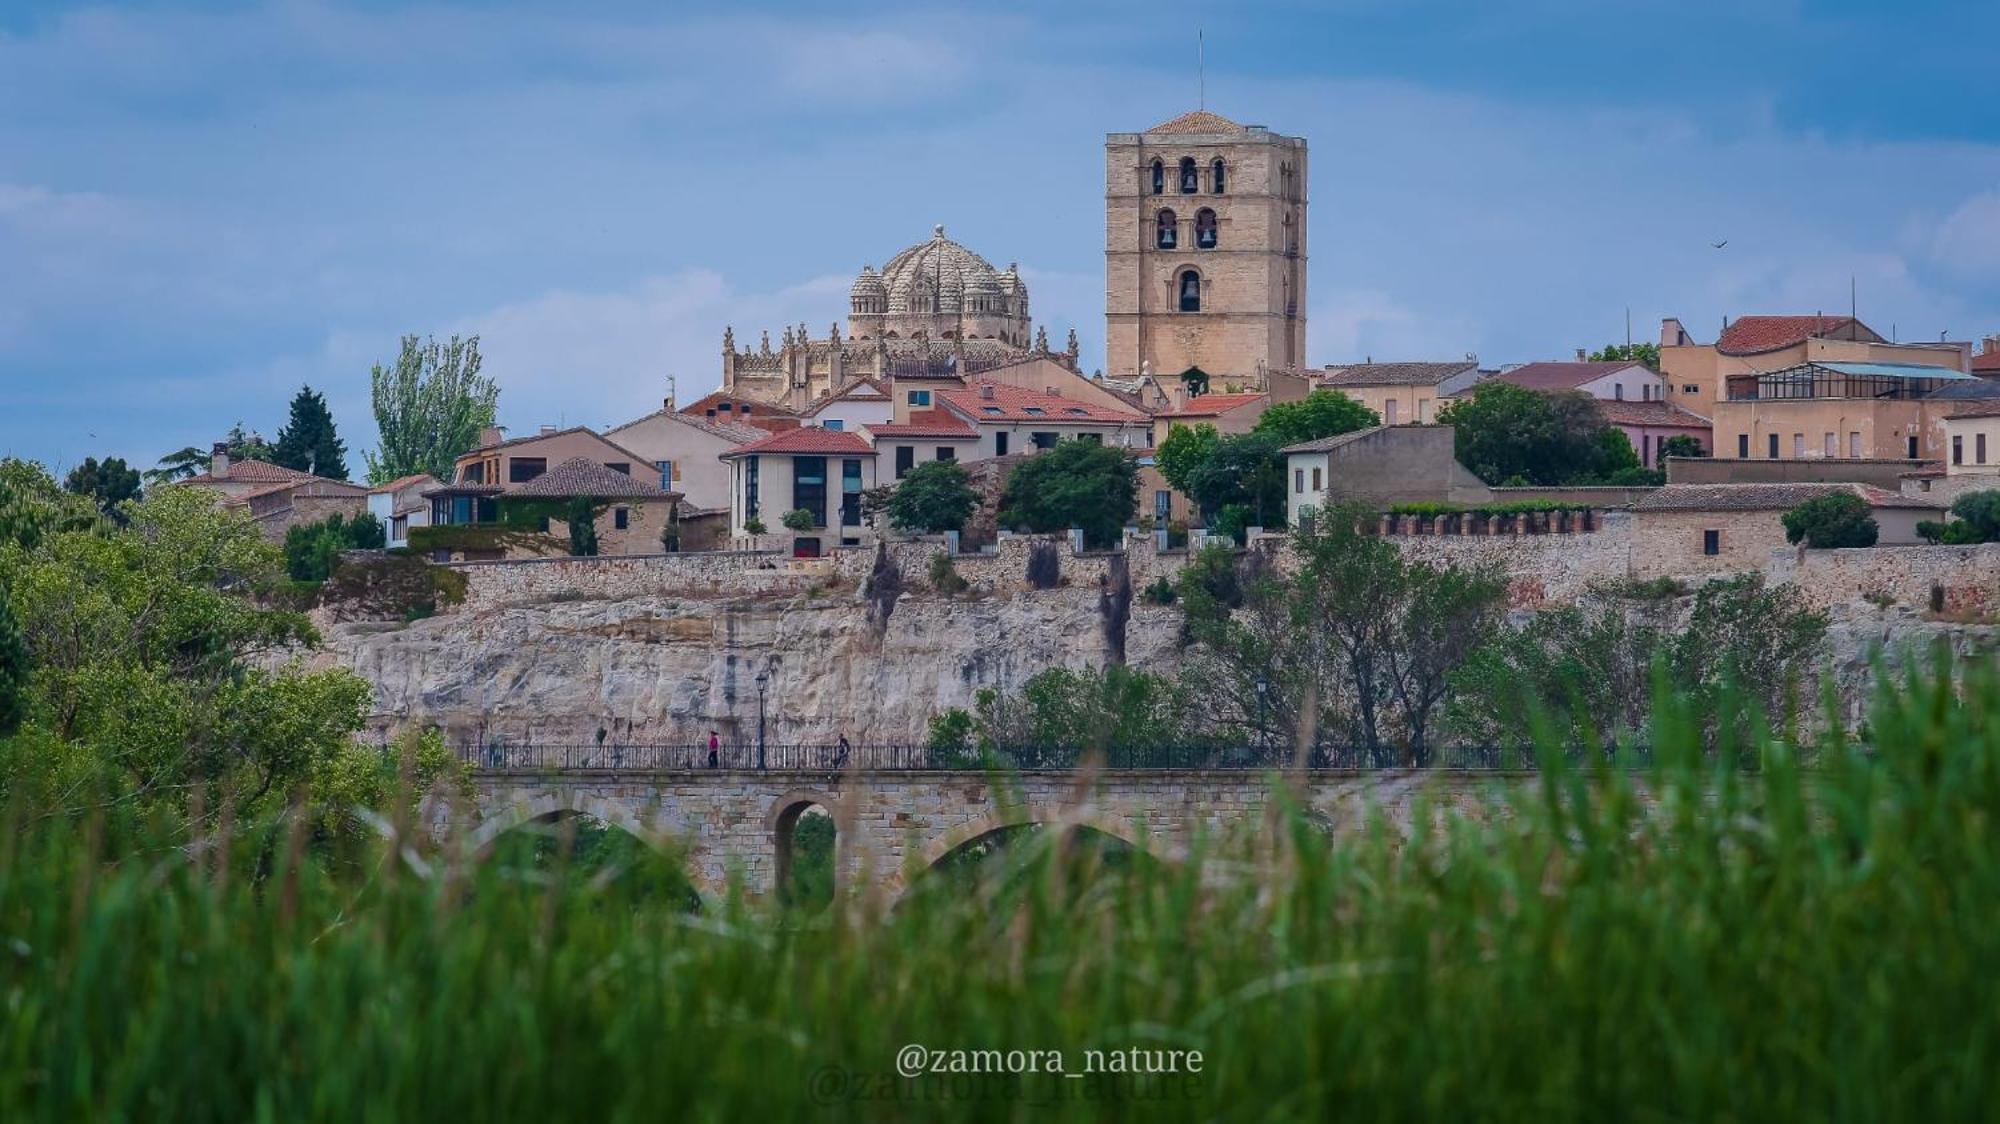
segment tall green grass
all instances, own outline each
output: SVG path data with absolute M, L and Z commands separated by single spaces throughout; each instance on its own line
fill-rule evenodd
M 1984 666 L 1930 669 L 1882 691 L 1862 744 L 1821 744 L 1810 772 L 1746 718 L 1704 753 L 1694 716 L 1663 703 L 1648 773 L 1550 771 L 1476 819 L 1419 819 L 1411 839 L 1382 824 L 1331 839 L 1305 815 L 1186 863 L 1108 863 L 1049 834 L 998 851 L 998 876 L 924 880 L 892 911 L 845 899 L 807 920 L 738 902 L 690 914 L 664 886 L 676 875 L 625 852 L 626 874 L 582 873 L 562 846 L 479 858 L 410 841 L 357 874 L 317 863 L 293 820 L 192 840 L 111 814 L 60 822 L 16 806 L 0 840 L 0 1120 L 770 1120 L 829 1114 L 848 1118 L 1378 1120 L 1990 1120 L 2000 1083 L 2000 681 Z M 1057 1049 L 1077 1069 L 1087 1048 L 1176 1047 L 1204 1054 L 1199 1078 L 1131 1085 L 1034 1075 L 1020 1080 L 887 1077 L 906 1043 L 941 1049 Z

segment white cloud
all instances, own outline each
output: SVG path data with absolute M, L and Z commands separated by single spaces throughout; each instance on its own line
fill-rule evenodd
M 1939 223 L 1932 240 L 1932 252 L 1938 261 L 1950 268 L 1970 274 L 2000 276 L 2000 191 L 1989 191 L 1968 198 Z

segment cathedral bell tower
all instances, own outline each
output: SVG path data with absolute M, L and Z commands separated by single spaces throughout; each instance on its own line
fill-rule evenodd
M 1278 135 L 1261 126 L 1244 126 L 1207 111 L 1194 111 L 1142 132 L 1106 135 L 1106 244 L 1107 376 L 1132 379 L 1145 372 L 1167 381 L 1197 367 L 1220 389 L 1225 380 L 1262 388 L 1268 368 L 1295 369 L 1305 366 L 1307 147 L 1304 139 Z

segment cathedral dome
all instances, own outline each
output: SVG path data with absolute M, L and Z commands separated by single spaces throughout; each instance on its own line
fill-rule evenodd
M 901 251 L 887 262 L 879 277 L 887 292 L 890 313 L 926 313 L 958 309 L 965 293 L 986 291 L 987 287 L 1005 288 L 999 273 L 984 258 L 946 237 L 942 225 L 935 227 L 932 239 Z
M 863 269 L 850 288 L 851 298 L 886 297 L 886 289 L 879 275 L 875 273 L 871 265 L 864 265 Z

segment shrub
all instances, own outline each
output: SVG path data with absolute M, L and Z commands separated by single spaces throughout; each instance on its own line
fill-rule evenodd
M 1916 532 L 1931 543 L 1959 544 L 1976 544 L 2000 541 L 2000 491 L 1987 490 L 1962 494 L 1951 504 L 1950 513 L 1957 518 L 1948 522 L 1924 521 L 1917 524 Z
M 566 507 L 564 519 L 568 529 L 571 555 L 581 557 L 594 556 L 599 553 L 599 545 L 595 525 L 598 508 L 589 497 L 578 496 L 571 499 Z
M 956 570 L 952 557 L 947 553 L 940 552 L 932 557 L 928 571 L 928 578 L 931 585 L 936 592 L 947 596 L 954 595 L 968 588 L 969 584 Z
M 1150 603 L 1163 606 L 1172 605 L 1178 599 L 1178 592 L 1173 582 L 1164 575 L 1157 578 L 1143 589 L 1143 597 Z
M 1787 511 L 1782 518 L 1788 542 L 1818 549 L 1874 546 L 1877 540 L 1879 528 L 1866 501 L 1853 492 L 1841 492 L 1811 499 Z
M 386 544 L 386 533 L 380 520 L 370 513 L 362 512 L 350 521 L 337 513 L 318 523 L 297 524 L 287 529 L 283 542 L 283 549 L 287 573 L 296 582 L 318 582 L 326 580 L 331 575 L 341 552 L 352 549 L 380 549 Z
M 785 513 L 781 519 L 781 523 L 785 528 L 800 534 L 811 532 L 815 527 L 815 518 L 809 510 L 802 508 L 795 508 Z
M 757 536 L 765 534 L 767 529 L 761 519 L 756 516 L 751 516 L 745 520 L 743 525 L 744 531 L 747 535 Z

